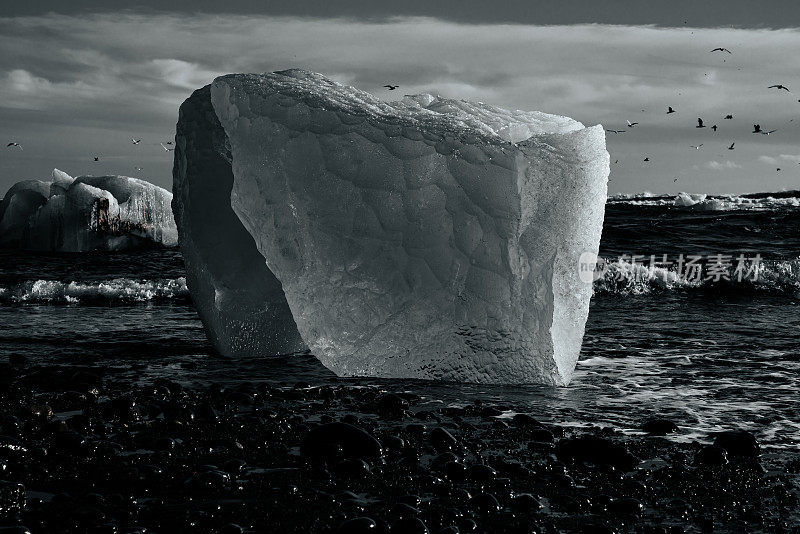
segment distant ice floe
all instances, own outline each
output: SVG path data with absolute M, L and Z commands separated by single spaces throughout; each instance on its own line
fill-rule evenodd
M 619 194 L 608 196 L 608 202 L 613 205 L 650 206 L 658 206 L 687 208 L 699 211 L 733 211 L 740 210 L 765 211 L 796 207 L 800 207 L 800 191 L 789 191 L 785 192 L 744 194 L 746 195 L 710 195 L 703 193 L 693 193 L 679 192 L 676 196 L 666 195 L 658 195 L 648 192 L 629 194 Z
M 0 247 L 42 251 L 79 252 L 98 250 L 122 250 L 156 245 L 170 247 L 177 245 L 177 230 L 171 210 L 172 193 L 144 180 L 122 176 L 83 176 L 74 179 L 64 172 L 54 168 L 50 181 L 31 180 L 19 182 L 12 186 L 0 202 Z

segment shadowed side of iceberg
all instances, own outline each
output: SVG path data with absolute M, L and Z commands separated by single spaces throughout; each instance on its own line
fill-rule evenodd
M 232 357 L 253 357 L 294 352 L 306 349 L 289 309 L 280 283 L 269 270 L 252 237 L 244 228 L 232 209 L 230 199 L 233 178 L 228 139 L 211 106 L 209 86 L 196 91 L 181 106 L 177 127 L 173 177 L 173 210 L 180 235 L 180 246 L 187 272 L 187 284 L 208 336 L 217 350 L 224 355 Z

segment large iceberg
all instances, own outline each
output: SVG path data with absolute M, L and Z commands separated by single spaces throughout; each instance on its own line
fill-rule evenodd
M 177 230 L 171 210 L 172 193 L 144 180 L 122 176 L 85 176 L 74 178 L 55 168 L 50 181 L 31 180 L 20 182 L 12 186 L 0 202 L 0 247 L 45 251 L 78 252 L 96 250 L 120 250 L 155 245 L 168 247 L 177 245 Z
M 509 111 L 492 106 L 422 94 L 389 103 L 306 70 L 291 70 L 262 75 L 228 75 L 195 92 L 181 107 L 176 140 L 173 205 L 189 273 L 186 281 L 213 341 L 223 354 L 252 357 L 298 341 L 293 328 L 323 364 L 338 374 L 456 380 L 475 382 L 568 384 L 580 350 L 593 287 L 579 276 L 579 259 L 598 252 L 610 169 L 603 128 L 540 112 Z

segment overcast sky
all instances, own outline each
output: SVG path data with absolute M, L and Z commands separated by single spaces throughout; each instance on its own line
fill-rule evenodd
M 117 10 L 79 1 L 15 3 L 0 23 L 0 194 L 19 179 L 48 178 L 53 166 L 72 174 L 122 174 L 142 177 L 171 188 L 172 155 L 158 144 L 173 138 L 178 106 L 191 92 L 224 73 L 272 71 L 301 66 L 388 99 L 419 92 L 483 101 L 508 108 L 537 110 L 568 115 L 588 125 L 600 124 L 626 133 L 607 135 L 612 164 L 610 192 L 736 192 L 800 189 L 800 13 L 800 2 L 711 2 L 508 2 L 490 10 L 488 2 L 311 2 L 269 2 L 264 10 L 253 9 L 257 2 L 170 1 L 168 13 L 156 2 L 126 2 Z M 750 134 L 754 122 L 775 133 L 769 136 Z M 389 94 L 381 85 L 396 82 L 401 88 Z M 10 141 L 20 142 L 25 150 L 4 147 Z M 793 92 L 766 88 L 780 82 Z M 728 47 L 733 53 L 709 52 L 716 47 Z M 694 128 L 701 116 L 709 128 Z M 626 120 L 640 123 L 632 129 L 626 128 Z M 130 137 L 142 138 L 140 145 L 131 144 Z M 667 105 L 678 111 L 667 116 Z

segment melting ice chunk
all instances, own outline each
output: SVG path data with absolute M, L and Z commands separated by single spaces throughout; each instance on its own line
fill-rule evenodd
M 187 280 L 194 299 L 213 312 L 200 312 L 212 339 L 223 353 L 242 356 L 261 354 L 294 327 L 320 361 L 338 374 L 457 380 L 476 382 L 567 384 L 572 376 L 582 340 L 593 287 L 580 281 L 578 261 L 584 252 L 598 253 L 610 167 L 602 126 L 588 128 L 569 118 L 537 112 L 510 111 L 482 104 L 419 94 L 389 103 L 311 72 L 292 70 L 267 75 L 223 75 L 184 103 L 178 125 L 174 206 L 184 252 L 196 274 Z M 280 307 L 283 296 L 288 308 L 265 321 L 249 312 Z M 224 223 L 208 222 L 224 211 Z M 205 164 L 213 153 L 214 169 Z
M 150 245 L 177 246 L 177 231 L 170 207 L 172 196 L 170 192 L 143 180 L 121 176 L 83 176 L 75 179 L 55 168 L 50 181 L 26 181 L 15 184 L 6 194 L 0 204 L 0 246 L 35 250 L 77 252 L 95 250 L 120 250 Z

